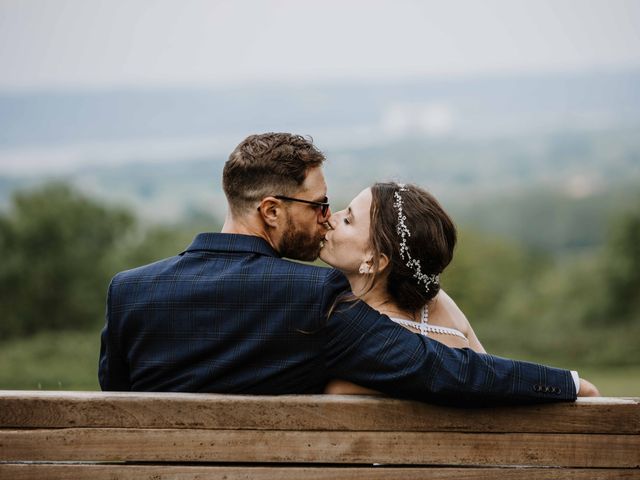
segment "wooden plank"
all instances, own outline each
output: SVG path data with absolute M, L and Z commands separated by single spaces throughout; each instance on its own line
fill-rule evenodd
M 640 434 L 640 402 L 636 399 L 601 398 L 594 399 L 580 399 L 574 403 L 569 403 L 493 408 L 463 409 L 440 407 L 424 403 L 377 397 L 320 395 L 310 396 L 256 396 L 168 393 L 50 392 L 26 392 L 0 391 L 0 426 L 14 428 L 122 427 L 127 428 L 177 428 L 293 430 L 439 431 L 478 432 L 583 433 L 613 433 Z
M 456 468 L 428 467 L 424 468 L 406 467 L 402 468 L 392 467 L 289 467 L 275 466 L 261 467 L 239 466 L 215 466 L 97 465 L 65 464 L 61 465 L 43 464 L 0 464 L 0 480 L 84 480 L 88 478 L 92 480 L 137 480 L 146 478 L 156 480 L 289 480 L 423 480 L 427 478 L 434 480 L 454 479 L 461 480 L 638 480 L 640 472 L 634 469 L 576 469 L 554 468 Z
M 640 435 L 562 434 L 502 434 L 442 432 L 409 432 L 255 431 L 160 429 L 86 429 L 0 430 L 0 461 L 133 461 L 208 462 L 367 463 L 456 465 L 512 465 L 614 468 L 618 467 L 633 468 L 640 467 Z

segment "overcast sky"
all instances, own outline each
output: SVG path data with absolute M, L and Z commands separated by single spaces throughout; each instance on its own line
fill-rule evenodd
M 452 75 L 640 68 L 640 0 L 535 0 L 357 1 L 247 0 L 243 1 L 155 0 L 0 0 L 0 89 L 63 88 L 108 88 L 130 86 L 205 85 L 263 82 L 314 82 L 339 79 L 383 79 L 430 75 Z

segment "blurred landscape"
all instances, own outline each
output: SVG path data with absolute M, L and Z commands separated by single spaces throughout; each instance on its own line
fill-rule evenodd
M 311 136 L 328 158 L 325 170 L 333 210 L 344 208 L 361 189 L 380 179 L 413 182 L 432 190 L 455 219 L 461 233 L 455 259 L 443 277 L 443 286 L 464 310 L 488 352 L 575 369 L 598 385 L 604 395 L 640 396 L 640 160 L 640 70 L 618 72 L 511 75 L 369 83 L 339 82 L 311 85 L 193 89 L 51 91 L 0 93 L 0 272 L 0 388 L 95 389 L 100 329 L 103 323 L 105 293 L 111 276 L 116 272 L 181 252 L 197 231 L 217 231 L 225 215 L 225 202 L 221 187 L 221 170 L 228 154 L 247 134 L 268 131 L 289 131 Z

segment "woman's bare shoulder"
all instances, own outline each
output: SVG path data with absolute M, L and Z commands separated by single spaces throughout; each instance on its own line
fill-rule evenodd
M 429 319 L 429 323 L 433 325 L 442 326 L 455 329 L 461 332 L 467 338 L 470 348 L 479 353 L 486 353 L 486 351 L 477 337 L 471 325 L 466 316 L 454 301 L 445 291 L 441 289 L 429 306 L 430 312 Z
M 468 337 L 470 327 L 469 322 L 463 312 L 453 300 L 445 291 L 441 289 L 434 299 L 429 303 L 429 323 L 436 326 L 441 326 L 456 329 Z

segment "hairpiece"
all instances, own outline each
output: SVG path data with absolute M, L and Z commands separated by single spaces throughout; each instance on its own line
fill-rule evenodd
M 398 219 L 396 230 L 400 239 L 400 255 L 402 259 L 406 261 L 406 266 L 413 271 L 413 277 L 417 279 L 418 283 L 423 283 L 428 293 L 431 285 L 437 285 L 439 282 L 439 274 L 426 274 L 422 273 L 421 263 L 418 259 L 414 259 L 411 255 L 407 243 L 407 237 L 412 236 L 405 222 L 407 219 L 403 209 L 403 201 L 400 192 L 404 192 L 408 191 L 405 184 L 398 184 L 398 189 L 394 193 L 394 202 L 393 206 L 397 209 Z

